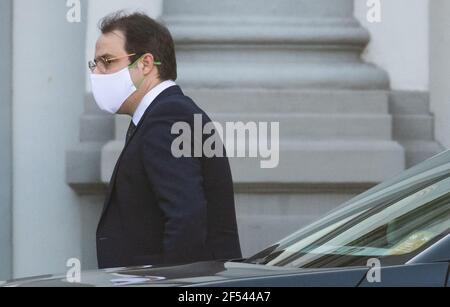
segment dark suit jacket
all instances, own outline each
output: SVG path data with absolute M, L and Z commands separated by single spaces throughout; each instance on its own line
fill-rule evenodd
M 233 187 L 229 163 L 227 157 L 175 158 L 171 153 L 172 142 L 179 136 L 171 134 L 172 125 L 176 122 L 188 122 L 194 135 L 194 114 L 203 114 L 203 125 L 211 120 L 189 97 L 186 97 L 177 85 L 162 92 L 149 107 L 123 150 L 114 170 L 107 195 L 102 216 L 97 229 L 97 249 L 99 268 L 105 268 L 140 265 L 167 265 L 187 263 L 206 260 L 240 258 L 241 254 L 236 221 Z

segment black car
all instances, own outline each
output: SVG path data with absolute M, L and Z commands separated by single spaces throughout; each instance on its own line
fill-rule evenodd
M 46 276 L 12 281 L 3 285 L 8 286 L 143 286 L 153 287 L 170 286 L 193 287 L 287 287 L 332 286 L 366 287 L 381 286 L 420 286 L 441 287 L 450 286 L 449 274 L 450 250 L 450 150 L 424 162 L 393 179 L 379 185 L 346 203 L 318 221 L 248 259 L 196 263 L 187 265 L 170 267 L 143 267 L 110 269 L 81 273 L 81 283 L 70 283 L 65 276 Z

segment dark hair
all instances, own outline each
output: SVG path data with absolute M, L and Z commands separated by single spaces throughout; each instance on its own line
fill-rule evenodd
M 177 80 L 177 64 L 173 39 L 168 29 L 164 26 L 143 13 L 137 13 L 128 14 L 123 11 L 118 11 L 107 16 L 101 20 L 99 27 L 102 33 L 105 34 L 118 30 L 122 31 L 125 35 L 126 40 L 125 49 L 129 54 L 136 53 L 135 56 L 130 57 L 130 62 L 134 62 L 146 53 L 151 53 L 154 57 L 156 61 L 160 61 L 162 64 L 158 66 L 159 76 L 161 80 Z

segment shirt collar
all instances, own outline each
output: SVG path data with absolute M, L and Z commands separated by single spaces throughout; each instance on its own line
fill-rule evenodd
M 167 89 L 173 86 L 177 86 L 175 82 L 171 80 L 168 80 L 161 83 L 155 87 L 146 94 L 137 108 L 134 114 L 132 119 L 133 123 L 137 126 L 142 118 L 142 117 L 147 109 L 156 98 L 163 92 Z

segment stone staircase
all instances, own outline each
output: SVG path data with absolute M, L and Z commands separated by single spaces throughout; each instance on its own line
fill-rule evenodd
M 437 142 L 434 137 L 434 116 L 430 112 L 429 97 L 428 93 L 423 92 L 401 91 L 392 91 L 389 98 L 389 108 L 393 118 L 393 139 L 400 143 L 405 148 L 405 157 L 406 167 L 410 167 L 423 161 L 438 153 L 443 151 L 444 147 Z

